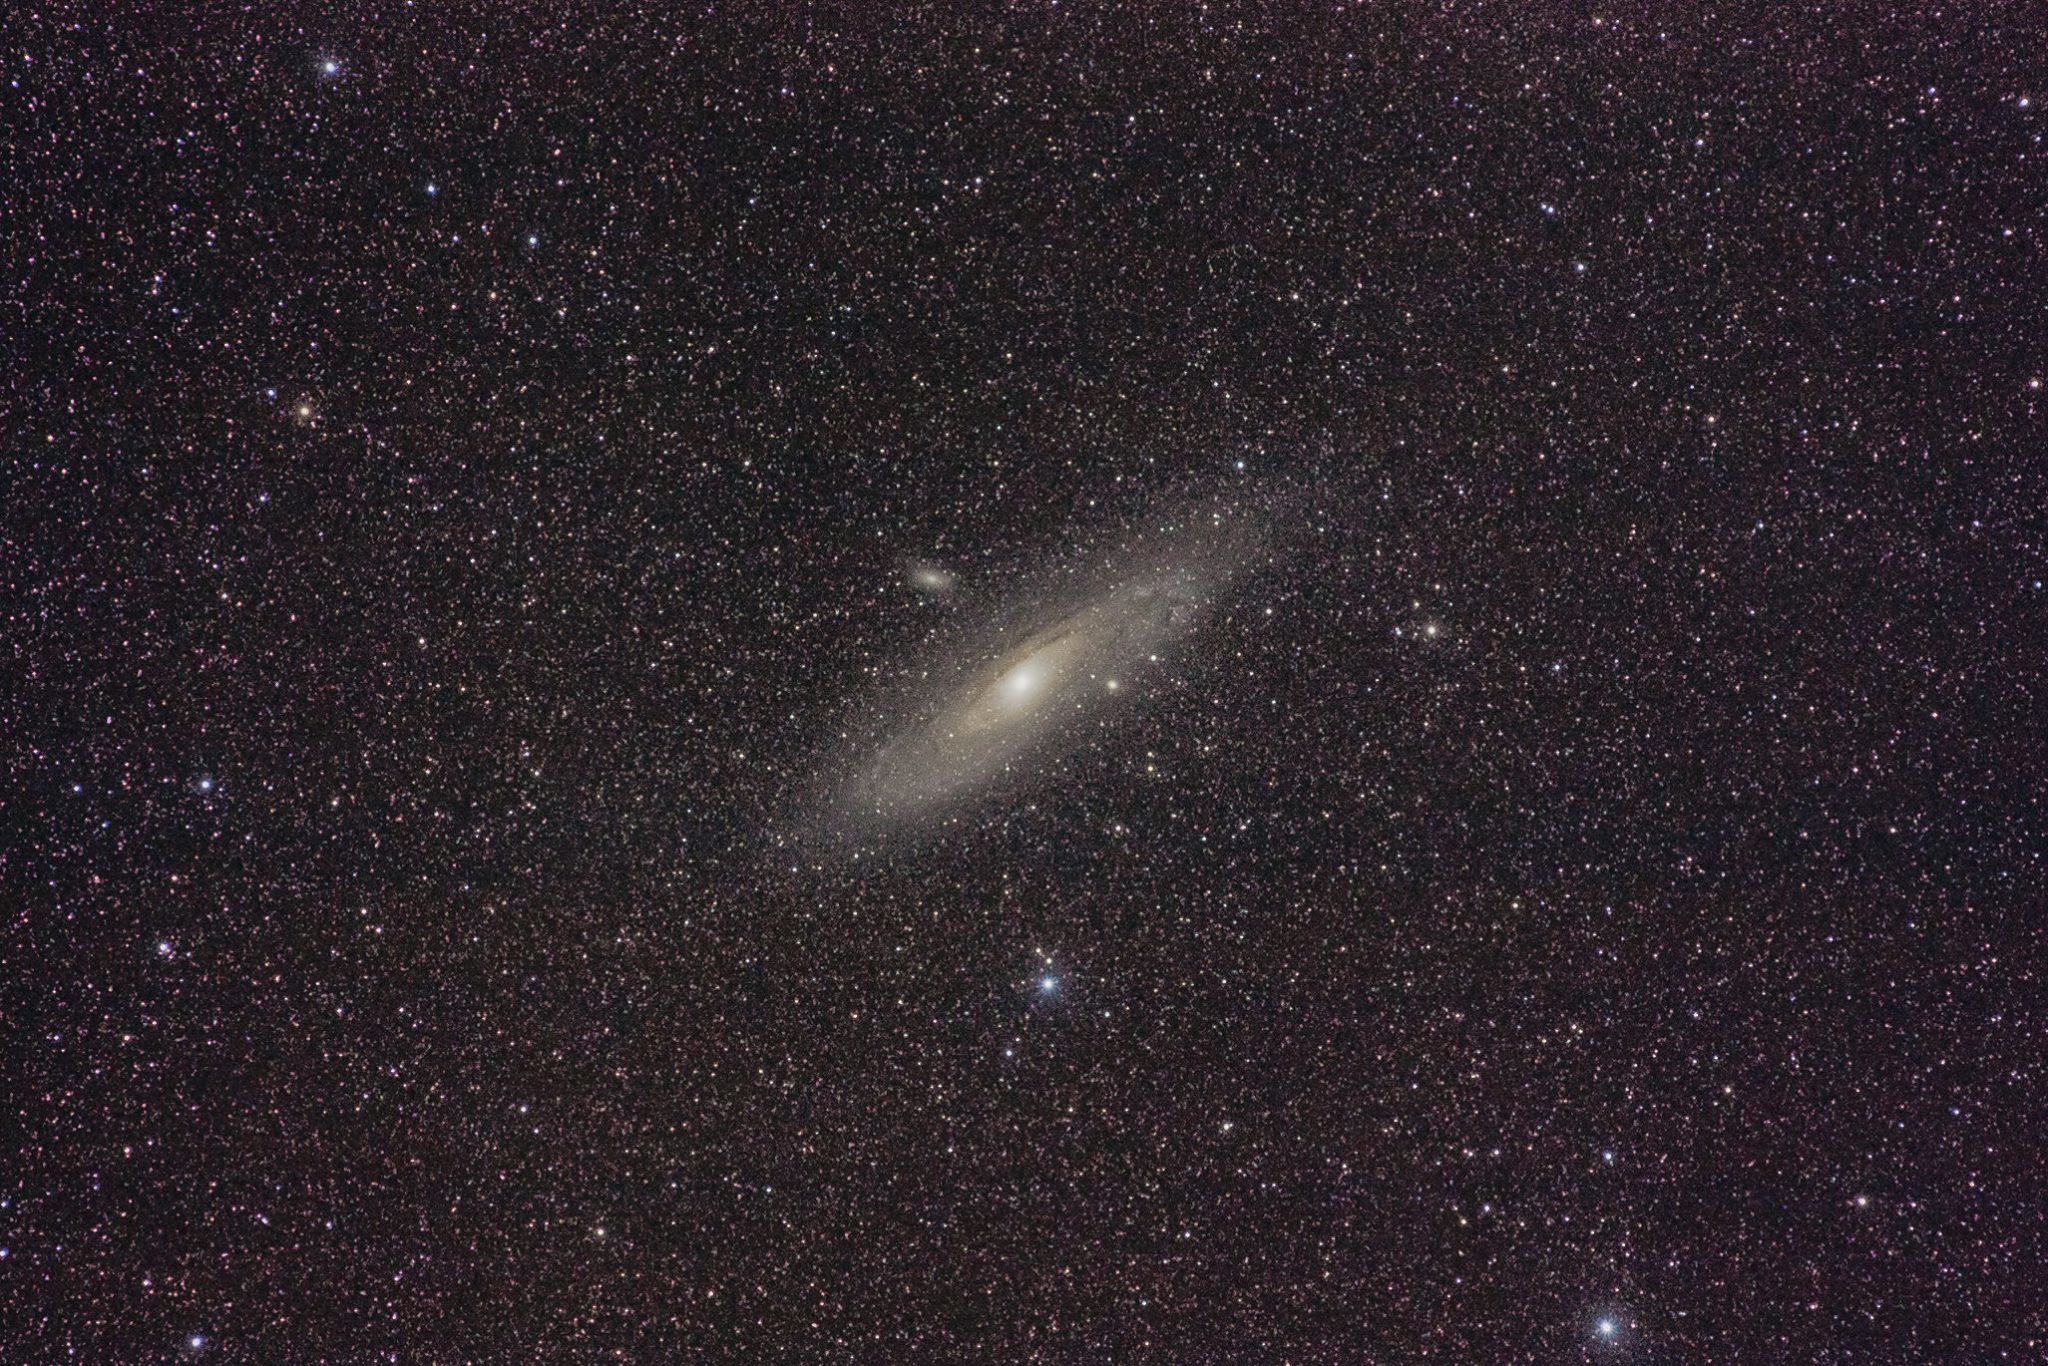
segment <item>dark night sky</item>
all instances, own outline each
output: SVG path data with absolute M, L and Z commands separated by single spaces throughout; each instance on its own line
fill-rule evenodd
M 0 17 L 0 1077 L 0 1358 L 8 1362 L 1988 1362 L 2048 1352 L 2043 1204 L 2048 352 L 2048 22 L 2030 6 L 1613 5 L 667 7 L 622 4 L 101 7 Z M 822 853 L 785 833 L 921 654 L 1175 497 L 1254 501 L 1291 488 L 1290 554 L 1242 583 L 1140 699 L 919 836 Z M 944 601 L 905 586 L 913 557 L 960 574 Z

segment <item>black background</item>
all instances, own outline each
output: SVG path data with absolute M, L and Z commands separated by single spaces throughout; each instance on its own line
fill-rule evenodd
M 0 23 L 0 451 L 6 1162 L 0 1173 L 0 1344 L 8 1361 L 1983 1361 L 2042 1352 L 2043 377 L 2044 23 L 2026 7 L 1403 5 L 1252 7 L 1042 4 L 979 8 L 399 5 L 13 12 Z M 1250 498 L 1307 488 L 1287 563 L 1245 585 L 1179 668 L 1029 785 L 857 859 L 816 857 L 781 834 L 876 688 L 940 631 L 1004 604 L 1035 567 L 1184 495 Z M 907 591 L 907 557 L 961 573 L 946 602 Z

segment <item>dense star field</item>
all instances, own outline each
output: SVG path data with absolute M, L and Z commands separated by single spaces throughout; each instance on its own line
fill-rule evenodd
M 0 1361 L 17 1362 L 2038 1362 L 2048 1350 L 2043 1160 L 2048 592 L 2048 16 L 2032 5 L 1521 4 L 880 6 L 392 3 L 13 8 L 0 21 L 0 1028 Z M 858 763 L 936 651 L 1032 607 L 1046 575 L 1181 499 L 1245 506 L 1289 487 L 1286 557 L 1235 578 L 1136 687 L 994 783 L 848 849 L 791 838 L 821 781 Z M 1090 619 L 1020 657 L 1066 685 L 1150 639 Z

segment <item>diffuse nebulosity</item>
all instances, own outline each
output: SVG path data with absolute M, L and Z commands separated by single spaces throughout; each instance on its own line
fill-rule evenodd
M 1188 661 L 1201 631 L 1251 572 L 1274 555 L 1285 511 L 1275 499 L 1188 502 L 1099 540 L 1092 552 L 1021 587 L 871 701 L 879 722 L 812 814 L 811 830 L 834 840 L 863 841 L 922 827 L 982 798 L 1006 783 L 1027 785 L 1044 776 L 1085 732 L 1088 721 L 1111 726 L 1122 709 L 1142 706 L 1162 670 Z

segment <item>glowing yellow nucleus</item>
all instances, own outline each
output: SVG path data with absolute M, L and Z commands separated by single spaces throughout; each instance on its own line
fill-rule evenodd
M 1027 660 L 1014 668 L 1003 678 L 998 686 L 1005 700 L 1015 706 L 1020 706 L 1027 702 L 1045 681 L 1045 671 L 1037 660 Z
M 1090 640 L 1086 629 L 1067 629 L 1049 637 L 1042 636 L 1027 642 L 993 670 L 994 679 L 960 705 L 949 731 L 957 736 L 975 735 L 1031 714 L 1065 684 L 1067 677 L 1087 654 Z

